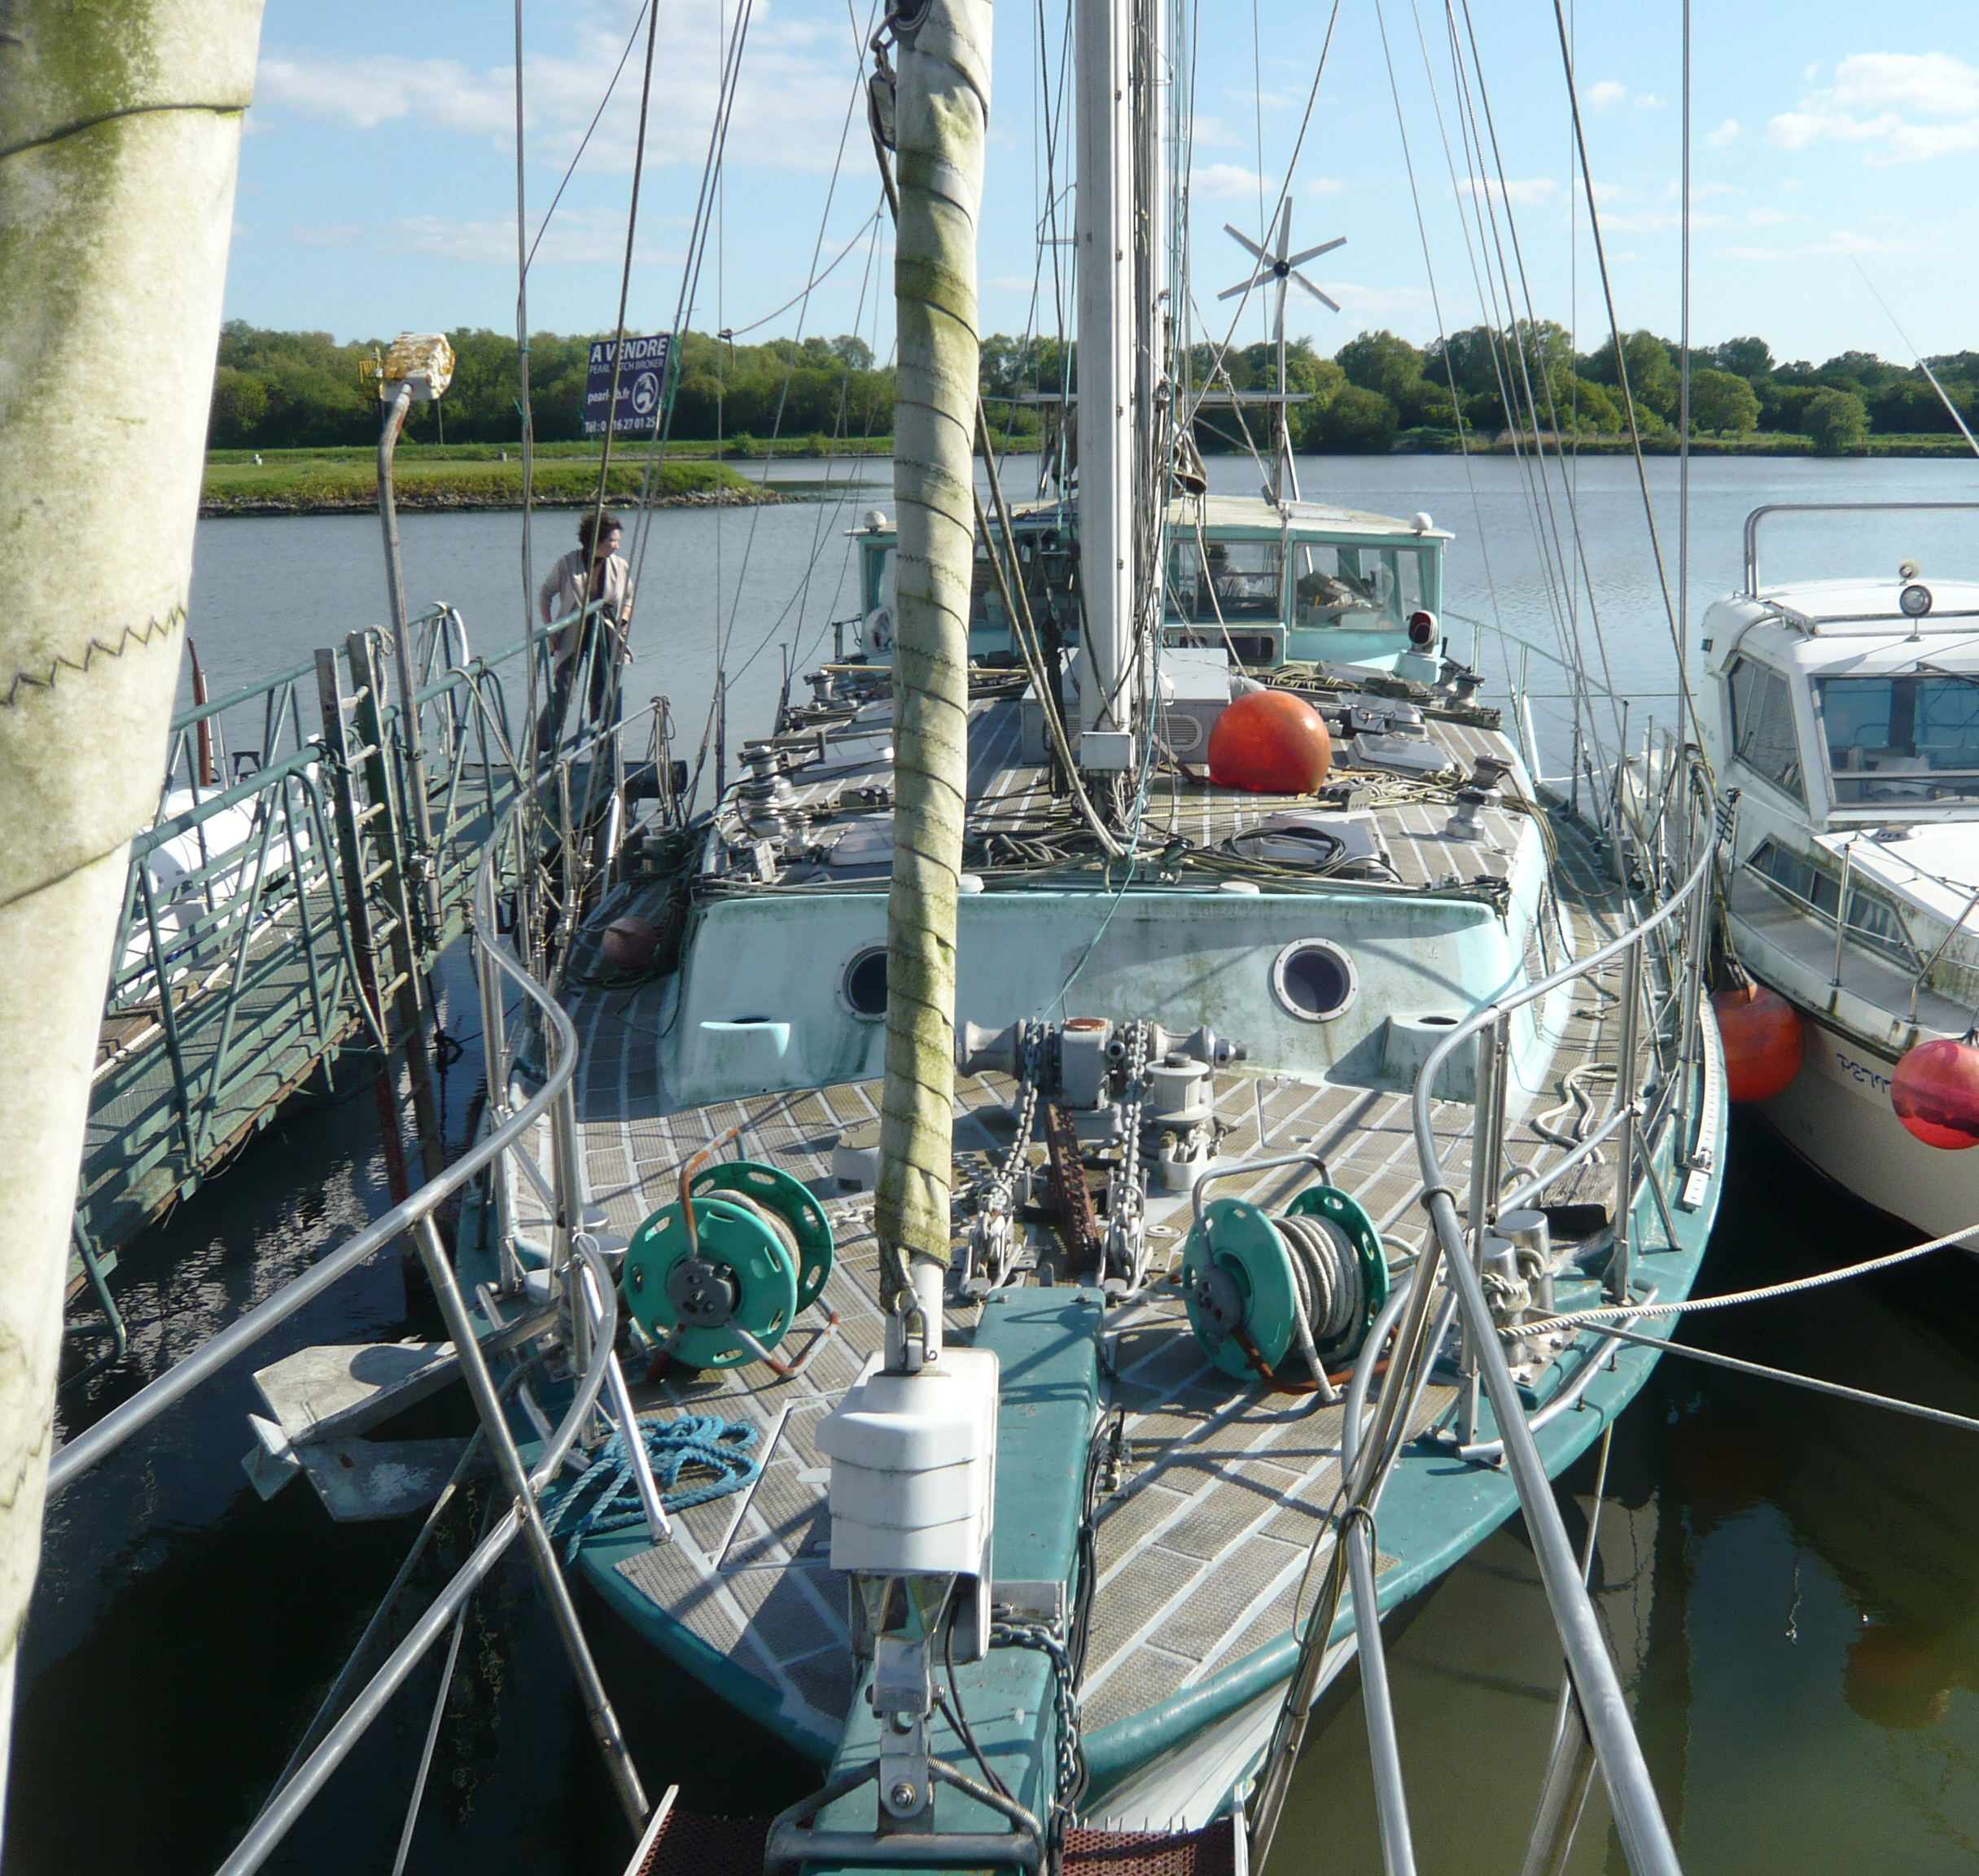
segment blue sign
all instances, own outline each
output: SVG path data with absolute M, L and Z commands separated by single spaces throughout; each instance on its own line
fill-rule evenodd
M 625 339 L 623 363 L 618 366 L 617 402 L 611 414 L 611 430 L 615 436 L 651 436 L 658 424 L 670 345 L 670 334 Z M 596 341 L 590 346 L 583 423 L 586 436 L 602 436 L 606 432 L 607 408 L 611 405 L 615 346 L 612 341 Z

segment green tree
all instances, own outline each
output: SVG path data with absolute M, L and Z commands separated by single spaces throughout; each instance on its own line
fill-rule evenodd
M 1351 382 L 1338 393 L 1323 412 L 1319 431 L 1324 446 L 1338 451 L 1364 452 L 1383 449 L 1397 432 L 1398 420 L 1395 405 L 1381 392 Z
M 1817 450 L 1823 454 L 1838 454 L 1861 448 L 1867 432 L 1867 408 L 1860 395 L 1826 386 L 1815 392 L 1806 404 L 1802 419 L 1802 428 L 1814 441 Z
M 1583 435 L 1614 435 L 1626 432 L 1626 419 L 1618 396 L 1606 386 L 1584 378 L 1576 379 L 1570 389 L 1569 404 L 1561 408 L 1562 425 L 1570 424 Z
M 1774 370 L 1774 361 L 1768 344 L 1762 339 L 1749 336 L 1732 339 L 1720 344 L 1711 355 L 1718 368 L 1751 381 L 1770 376 Z
M 1628 390 L 1640 412 L 1650 411 L 1664 419 L 1674 416 L 1679 403 L 1679 379 L 1670 344 L 1645 330 L 1639 330 L 1625 339 L 1622 356 L 1626 365 Z M 1586 376 L 1619 390 L 1622 381 L 1617 362 L 1613 337 L 1587 360 Z
M 1728 430 L 1741 435 L 1755 428 L 1759 417 L 1758 397 L 1746 379 L 1731 371 L 1706 368 L 1692 370 L 1691 391 L 1691 414 L 1694 427 L 1722 436 Z
M 245 447 L 256 441 L 256 432 L 266 416 L 269 401 L 266 383 L 257 375 L 229 366 L 221 366 L 216 372 L 209 432 L 209 445 L 217 447 Z
M 1334 356 L 1351 385 L 1378 393 L 1392 402 L 1399 402 L 1423 374 L 1424 356 L 1407 341 L 1386 330 L 1363 333 L 1342 348 Z

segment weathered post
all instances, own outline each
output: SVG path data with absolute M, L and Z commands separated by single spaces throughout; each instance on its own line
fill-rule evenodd
M 131 838 L 155 813 L 182 648 L 243 114 L 252 94 L 261 0 L 80 0 L 74 5 L 0 6 L 0 1160 L 9 1168 L 8 1215 L 0 1237 L 0 1697 L 11 1712 L 17 1635 L 35 1577 L 72 1216 L 94 1052 Z
M 922 1317 L 908 1353 L 905 1326 L 896 1313 L 889 1337 L 890 1362 L 939 1349 L 942 1295 L 949 1250 L 956 921 L 967 769 L 967 626 L 974 555 L 973 448 L 979 388 L 976 243 L 990 85 L 992 11 L 987 0 L 930 0 L 920 9 L 895 8 L 900 46 L 895 107 L 899 201 L 896 296 L 900 373 L 894 458 L 899 533 L 895 657 L 895 844 L 887 927 L 889 945 L 886 1063 L 875 1224 L 882 1244 L 910 1269 Z M 887 1274 L 888 1301 L 892 1304 L 905 1270 Z

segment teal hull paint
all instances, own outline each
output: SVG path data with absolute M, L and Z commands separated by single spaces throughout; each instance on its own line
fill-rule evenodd
M 991 1300 L 974 1339 L 1000 1356 L 1000 1374 L 993 1574 L 1002 1580 L 1056 1580 L 1072 1589 L 1083 1506 L 1086 1458 L 1100 1403 L 1097 1338 L 1104 1314 L 1096 1291 L 1057 1288 L 1005 1291 Z M 1002 1648 L 956 1672 L 965 1716 L 983 1752 L 1021 1803 L 1043 1821 L 1053 1791 L 1057 1731 L 1049 1659 L 1031 1649 Z M 878 1755 L 880 1736 L 862 1677 L 833 1771 L 865 1765 Z M 1008 1827 L 999 1816 L 948 1787 L 937 1787 L 935 1827 L 944 1831 L 1003 1831 Z M 820 1828 L 871 1831 L 877 1817 L 877 1791 L 870 1784 L 824 1811 Z M 930 1730 L 934 1752 L 979 1779 L 980 1771 L 938 1714 Z M 812 1874 L 861 1870 L 864 1865 L 805 1865 Z
M 1378 1578 L 1379 1605 L 1384 1615 L 1436 1580 L 1517 1510 L 1517 1488 L 1504 1467 L 1464 1462 L 1450 1453 L 1417 1444 L 1404 1451 L 1381 1501 L 1377 1528 L 1377 1551 L 1398 1561 Z M 1089 1798 L 1097 1798 L 1153 1760 L 1286 1681 L 1298 1657 L 1298 1641 L 1289 1632 L 1161 1705 L 1097 1731 L 1083 1740 L 1090 1780 Z M 1583 1453 L 1635 1398 L 1660 1357 L 1655 1351 L 1620 1345 L 1609 1367 L 1590 1384 L 1579 1405 L 1541 1429 L 1536 1441 L 1550 1476 L 1556 1477 Z M 1721 1106 L 1721 1125 L 1714 1146 L 1715 1172 L 1705 1202 L 1695 1213 L 1674 1212 L 1680 1243 L 1644 1254 L 1635 1269 L 1668 1296 L 1689 1293 L 1709 1239 L 1722 1189 L 1729 1111 Z M 1632 1215 L 1632 1243 L 1662 1245 L 1664 1235 L 1653 1200 L 1645 1191 Z M 1578 1362 L 1570 1372 L 1553 1371 L 1536 1407 L 1570 1387 L 1581 1369 Z M 1355 1625 L 1344 1603 L 1329 1640 L 1344 1641 Z M 1666 1191 L 1671 1190 L 1671 1151 L 1666 1147 L 1657 1164 Z M 1492 1440 L 1497 1429 L 1486 1404 L 1479 1438 Z M 1562 1298 L 1561 1308 L 1594 1307 L 1599 1298 Z M 1674 1335 L 1676 1320 L 1660 1322 L 1650 1332 Z M 1711 1048 L 1718 1047 L 1714 1027 L 1705 1026 Z

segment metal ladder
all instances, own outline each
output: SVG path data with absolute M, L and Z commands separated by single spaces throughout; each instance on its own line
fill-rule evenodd
M 370 633 L 349 633 L 345 649 L 352 689 L 334 651 L 319 650 L 316 655 L 324 747 L 360 989 L 379 1034 L 405 1056 L 424 1180 L 435 1179 L 444 1168 L 444 1150 L 426 1033 L 420 956 L 427 938 L 417 925 L 395 798 L 395 779 L 386 741 L 381 673 Z M 395 1202 L 411 1191 L 397 1111 L 395 1077 L 389 1054 L 380 1065 L 375 1083 L 388 1179 Z

